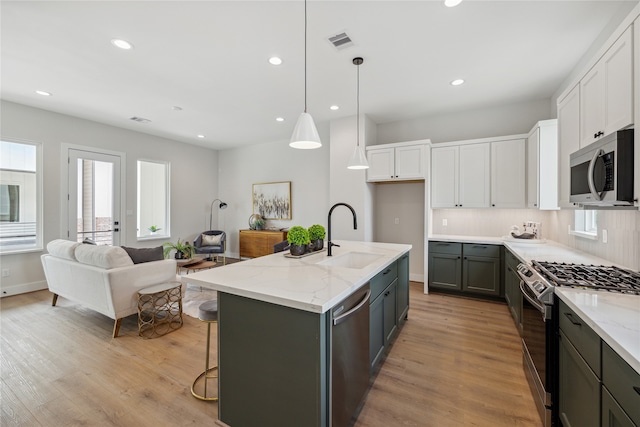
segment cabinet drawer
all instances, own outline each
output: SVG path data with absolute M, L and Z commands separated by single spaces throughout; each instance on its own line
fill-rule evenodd
M 623 409 L 629 416 L 635 424 L 640 425 L 640 375 L 630 366 L 612 349 L 607 344 L 603 342 L 602 347 L 602 373 L 603 383 Z
M 601 374 L 600 337 L 569 307 L 561 299 L 559 302 L 559 327 L 584 359 L 596 375 L 601 379 Z
M 388 286 L 397 278 L 397 263 L 393 262 L 382 271 L 375 276 L 370 280 L 370 286 L 371 292 L 370 301 L 374 301 L 378 296 Z
M 517 268 L 520 263 L 520 261 L 511 251 L 507 250 L 505 250 L 505 257 L 506 265 L 510 267 L 511 267 L 512 270 L 517 271 Z
M 500 258 L 500 246 L 496 245 L 476 244 L 463 244 L 463 254 L 466 256 L 475 256 L 496 258 Z
M 462 243 L 444 242 L 433 241 L 429 243 L 429 252 L 449 254 L 457 255 L 461 255 L 462 251 Z

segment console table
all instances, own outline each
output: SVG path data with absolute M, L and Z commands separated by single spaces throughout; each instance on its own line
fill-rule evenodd
M 240 257 L 252 258 L 272 254 L 274 245 L 287 239 L 287 231 L 265 230 L 252 230 L 247 229 L 239 231 L 239 237 Z

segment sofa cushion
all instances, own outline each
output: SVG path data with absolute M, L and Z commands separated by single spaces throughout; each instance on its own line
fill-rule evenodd
M 202 234 L 202 246 L 216 246 L 221 244 L 221 241 L 223 234 L 214 235 L 210 235 Z
M 121 246 L 127 253 L 130 257 L 134 264 L 162 260 L 164 259 L 163 248 L 162 246 L 151 248 L 136 248 Z
M 75 248 L 75 258 L 81 263 L 95 266 L 106 269 L 110 269 L 120 267 L 124 267 L 133 265 L 133 261 L 123 248 L 115 246 L 98 246 L 83 244 L 81 244 Z
M 77 246 L 81 245 L 81 243 L 61 239 L 57 239 L 52 241 L 47 244 L 47 251 L 52 255 L 57 257 L 71 260 L 76 261 L 75 250 Z

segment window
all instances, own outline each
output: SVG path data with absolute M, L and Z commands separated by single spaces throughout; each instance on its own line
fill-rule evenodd
M 170 236 L 169 208 L 170 204 L 169 174 L 170 170 L 169 163 L 139 160 L 137 164 L 137 235 L 138 239 L 148 239 L 160 237 L 164 238 Z
M 590 239 L 598 239 L 597 214 L 598 211 L 594 210 L 576 210 L 574 220 L 574 230 L 572 234 L 582 237 Z
M 42 150 L 41 145 L 35 143 L 0 141 L 0 253 L 12 253 L 42 249 Z

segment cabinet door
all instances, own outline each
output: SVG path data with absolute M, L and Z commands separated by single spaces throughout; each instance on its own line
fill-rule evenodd
M 455 146 L 451 147 L 432 148 L 431 179 L 431 200 L 433 208 L 450 208 L 458 206 L 458 157 L 459 147 Z
M 462 290 L 462 283 L 461 279 L 462 273 L 462 269 L 461 256 L 454 254 L 429 253 L 428 272 L 428 287 L 458 290 Z
M 369 165 L 369 169 L 367 169 L 367 181 L 388 181 L 393 180 L 395 175 L 394 166 L 394 148 L 383 148 L 381 149 L 372 149 L 367 151 L 367 158 Z
M 383 354 L 385 342 L 384 325 L 384 294 L 382 294 L 370 304 L 370 367 L 372 371 L 380 360 Z
M 537 209 L 539 200 L 539 179 L 538 181 L 539 173 L 538 167 L 539 157 L 539 145 L 540 129 L 538 126 L 529 136 L 527 140 L 527 207 Z
M 633 51 L 632 30 L 630 26 L 605 54 L 602 60 L 604 87 L 604 134 L 607 135 L 634 123 L 633 114 Z
M 602 386 L 602 419 L 601 426 L 604 427 L 637 427 L 636 426 L 611 395 L 608 391 L 606 387 Z
M 564 427 L 600 427 L 600 381 L 579 354 L 561 330 L 560 332 L 559 351 L 559 415 Z
M 409 306 L 409 256 L 407 253 L 397 261 L 398 272 L 397 295 L 397 305 L 398 325 L 401 325 L 407 318 Z
M 400 179 L 425 179 L 425 145 L 418 145 L 414 146 L 395 147 L 395 178 Z
M 580 88 L 577 84 L 562 101 L 558 102 L 558 181 L 558 203 L 561 208 L 566 208 L 574 206 L 569 202 L 570 194 L 570 154 L 578 150 L 580 143 Z
M 526 207 L 525 195 L 526 195 L 525 178 L 525 139 L 519 139 L 517 140 L 498 141 L 491 143 L 491 206 L 501 208 L 522 208 Z
M 396 302 L 397 294 L 397 279 L 383 292 L 384 302 L 383 301 L 384 309 L 384 344 L 386 348 L 397 330 L 397 300 Z
M 600 61 L 580 80 L 580 148 L 584 147 L 601 137 L 600 132 L 604 132 L 604 80 L 603 71 Z
M 520 278 L 511 266 L 507 265 L 505 273 L 505 297 L 515 324 L 521 336 L 522 333 L 522 296 L 519 285 L 520 281 Z
M 463 258 L 463 267 L 462 287 L 463 291 L 498 296 L 500 295 L 500 258 L 489 258 L 474 256 L 469 256 L 465 255 Z
M 489 207 L 490 203 L 490 182 L 491 178 L 490 159 L 490 143 L 475 144 L 463 145 L 459 147 L 459 194 L 458 207 L 474 208 Z

